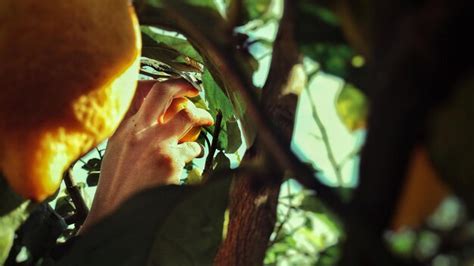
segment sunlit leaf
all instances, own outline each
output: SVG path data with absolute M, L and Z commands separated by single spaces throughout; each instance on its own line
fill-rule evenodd
M 0 215 L 0 265 L 2 265 L 8 256 L 9 253 L 14 241 L 14 237 L 16 229 L 20 226 L 23 221 L 25 221 L 28 216 L 28 212 L 27 208 L 29 203 L 25 202 L 8 213 Z
M 209 107 L 210 112 L 215 116 L 221 110 L 223 117 L 223 121 L 229 120 L 234 114 L 233 110 L 232 105 L 229 99 L 223 91 L 217 84 L 214 80 L 209 71 L 206 69 L 203 74 L 202 79 L 203 85 L 205 92 L 205 97 Z
M 193 167 L 189 172 L 188 170 L 188 174 L 186 178 L 186 184 L 193 185 L 200 184 L 202 180 L 202 172 L 199 168 Z
M 180 55 L 191 58 L 191 59 L 202 63 L 202 59 L 200 55 L 184 37 L 173 36 L 168 34 L 161 34 L 157 31 L 151 27 L 145 26 L 141 27 L 143 42 L 143 55 L 149 57 L 146 53 L 151 53 L 153 48 L 159 48 L 168 53 L 167 55 L 169 59 L 176 60 Z M 186 63 L 183 61 L 178 61 L 178 62 Z
M 320 253 L 320 256 L 315 266 L 328 266 L 337 265 L 337 263 L 341 256 L 341 246 L 337 245 L 335 245 L 326 249 Z
M 272 2 L 272 0 L 243 0 L 243 3 L 246 9 L 247 17 L 248 15 L 248 20 L 252 20 L 257 19 L 264 15 L 269 9 Z
M 351 84 L 346 84 L 340 92 L 337 98 L 336 105 L 336 111 L 344 125 L 346 126 L 349 131 L 354 131 L 361 128 L 365 128 L 368 109 L 368 104 L 367 99 L 364 94 Z

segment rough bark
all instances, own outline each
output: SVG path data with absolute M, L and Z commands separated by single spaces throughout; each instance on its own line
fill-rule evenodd
M 281 182 L 283 179 L 284 169 L 269 170 L 267 175 L 249 175 L 241 176 L 235 179 L 230 196 L 229 212 L 230 216 L 227 237 L 221 246 L 215 259 L 215 265 L 262 265 L 269 240 L 276 221 L 276 210 Z M 285 143 L 289 147 L 293 129 L 297 98 L 294 94 L 282 95 L 293 67 L 299 60 L 299 54 L 293 37 L 294 27 L 292 18 L 291 1 L 285 1 L 285 10 L 275 43 L 270 73 L 262 92 L 262 103 L 265 113 L 270 114 L 269 118 L 275 127 L 278 128 Z M 257 137 L 257 142 L 247 153 L 242 163 L 248 163 L 262 158 L 268 162 L 271 161 L 271 155 L 265 154 L 259 145 Z M 275 164 L 270 167 L 275 168 Z

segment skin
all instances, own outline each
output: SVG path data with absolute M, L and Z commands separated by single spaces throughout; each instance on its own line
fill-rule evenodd
M 132 195 L 144 189 L 152 187 L 178 183 L 184 165 L 202 152 L 200 145 L 195 142 L 178 143 L 180 139 L 192 128 L 198 126 L 208 126 L 213 124 L 213 118 L 208 112 L 190 105 L 170 117 L 163 118 L 166 111 L 175 108 L 172 100 L 181 97 L 192 97 L 197 96 L 199 92 L 192 86 L 184 80 L 169 80 L 164 82 L 148 81 L 139 82 L 133 103 L 121 124 L 110 139 L 103 159 L 100 179 L 94 200 L 89 214 L 82 228 L 81 233 L 115 210 Z

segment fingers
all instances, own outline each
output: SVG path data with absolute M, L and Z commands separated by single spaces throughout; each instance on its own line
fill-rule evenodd
M 162 126 L 162 131 L 166 133 L 166 137 L 174 140 L 178 140 L 185 136 L 188 131 L 195 127 L 205 126 L 209 126 L 213 125 L 214 121 L 212 115 L 205 110 L 196 107 L 192 104 L 188 104 L 186 108 L 178 112 L 172 119 Z
M 203 146 L 195 142 L 184 142 L 186 143 L 178 144 L 177 148 L 181 161 L 182 159 L 185 163 L 189 162 L 195 158 L 198 157 L 202 156 L 204 153 Z
M 157 118 L 160 118 L 171 103 L 174 98 L 183 97 L 193 97 L 198 95 L 199 91 L 186 81 L 182 79 L 177 79 L 175 80 L 170 80 L 163 82 L 158 82 L 154 84 L 148 94 L 143 101 L 140 108 L 137 113 L 137 121 L 138 125 L 144 128 L 157 122 Z

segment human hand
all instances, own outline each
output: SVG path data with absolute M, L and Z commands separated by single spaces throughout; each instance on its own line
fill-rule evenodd
M 178 183 L 184 165 L 202 152 L 202 148 L 197 142 L 178 142 L 192 128 L 198 126 L 208 126 L 213 124 L 213 118 L 207 111 L 195 107 L 192 103 L 188 104 L 185 109 L 178 111 L 173 100 L 182 97 L 193 97 L 198 95 L 199 91 L 184 80 L 169 80 L 164 82 L 148 81 L 140 81 L 131 106 L 123 121 L 108 142 L 107 148 L 103 158 L 99 182 L 90 213 L 81 229 L 82 232 L 91 225 L 112 212 L 123 202 L 138 191 L 155 186 Z

